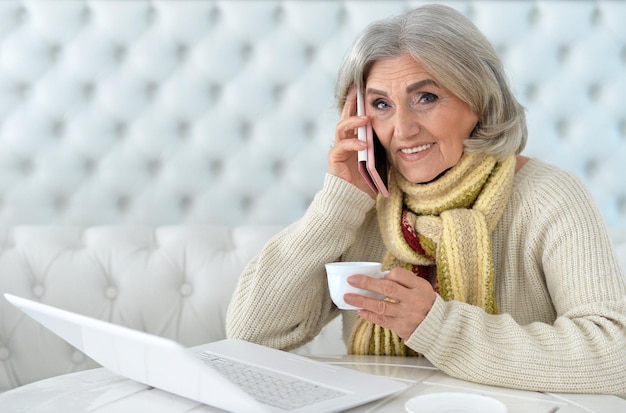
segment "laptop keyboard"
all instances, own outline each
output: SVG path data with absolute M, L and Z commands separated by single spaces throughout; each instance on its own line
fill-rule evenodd
M 344 393 L 303 380 L 286 376 L 279 377 L 272 372 L 230 359 L 223 358 L 213 354 L 203 352 L 198 354 L 205 363 L 210 365 L 261 403 L 287 410 L 294 410 L 315 403 L 335 398 L 344 395 Z

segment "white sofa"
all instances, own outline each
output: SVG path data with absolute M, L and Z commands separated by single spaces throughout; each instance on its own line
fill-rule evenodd
M 246 263 L 279 228 L 274 226 L 234 227 L 201 226 L 153 227 L 18 227 L 0 232 L 0 292 L 31 298 L 94 317 L 174 339 L 190 346 L 225 338 L 225 312 L 239 274 Z M 92 367 L 96 364 L 14 308 L 5 299 L 0 299 L 0 391 L 47 377 Z M 338 334 L 325 333 L 300 351 L 321 354 L 345 353 L 337 325 L 329 327 Z
M 19 227 L 0 233 L 0 292 L 32 298 L 84 314 L 170 338 L 190 346 L 225 338 L 225 312 L 240 272 L 247 262 L 280 227 L 274 226 L 252 226 L 230 227 L 206 226 L 128 227 Z M 48 377 L 97 366 L 90 360 L 0 298 L 0 391 Z M 312 342 L 295 351 L 306 354 L 345 354 L 340 332 L 341 319 L 337 318 Z M 626 231 L 617 246 L 622 265 L 626 270 Z
M 419 5 L 421 1 L 143 1 L 7 0 L 0 2 L 0 294 L 8 292 L 195 345 L 224 337 L 224 312 L 241 269 L 271 235 L 302 215 L 322 181 L 338 115 L 333 105 L 333 86 L 341 58 L 358 30 L 373 19 L 398 13 Z M 626 73 L 624 66 L 626 2 L 471 1 L 448 3 L 470 16 L 497 47 L 511 76 L 513 86 L 528 111 L 530 136 L 526 154 L 551 162 L 580 176 L 591 190 L 611 230 L 622 264 L 626 269 L 626 182 L 623 178 L 626 155 Z M 47 377 L 95 366 L 92 362 L 28 319 L 0 298 L 0 391 Z M 343 352 L 337 318 L 319 338 L 299 351 L 326 354 Z

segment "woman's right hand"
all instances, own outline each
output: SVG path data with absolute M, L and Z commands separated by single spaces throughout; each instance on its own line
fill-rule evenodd
M 361 176 L 358 167 L 358 151 L 366 148 L 367 144 L 359 140 L 356 133 L 357 127 L 364 126 L 370 121 L 367 116 L 357 116 L 356 88 L 352 87 L 348 93 L 346 101 L 342 110 L 341 118 L 336 127 L 336 133 L 334 147 L 328 152 L 328 172 L 333 175 L 345 180 L 365 192 L 373 198 L 377 195 L 371 190 L 369 186 Z

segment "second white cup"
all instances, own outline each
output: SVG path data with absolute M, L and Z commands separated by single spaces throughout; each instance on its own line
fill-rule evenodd
M 338 308 L 346 310 L 354 310 L 358 308 L 348 304 L 343 300 L 346 293 L 353 293 L 379 299 L 384 299 L 383 295 L 360 289 L 352 286 L 347 282 L 347 278 L 355 274 L 361 274 L 369 276 L 373 278 L 383 278 L 389 271 L 381 272 L 381 263 L 373 262 L 335 262 L 325 264 L 326 269 L 330 294 L 331 298 Z

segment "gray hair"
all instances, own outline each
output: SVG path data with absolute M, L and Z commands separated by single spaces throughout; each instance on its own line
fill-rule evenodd
M 351 50 L 346 57 L 340 70 L 336 90 L 337 103 L 341 109 L 344 105 L 351 85 L 363 91 L 371 66 L 378 61 L 410 54 L 438 83 L 470 106 L 479 119 L 476 127 L 469 138 L 465 140 L 466 151 L 490 154 L 502 159 L 521 152 L 526 144 L 527 130 L 524 109 L 512 93 L 501 61 L 492 45 L 471 21 L 455 9 L 441 5 L 426 5 L 398 16 L 374 22 L 367 26 L 357 38 Z

